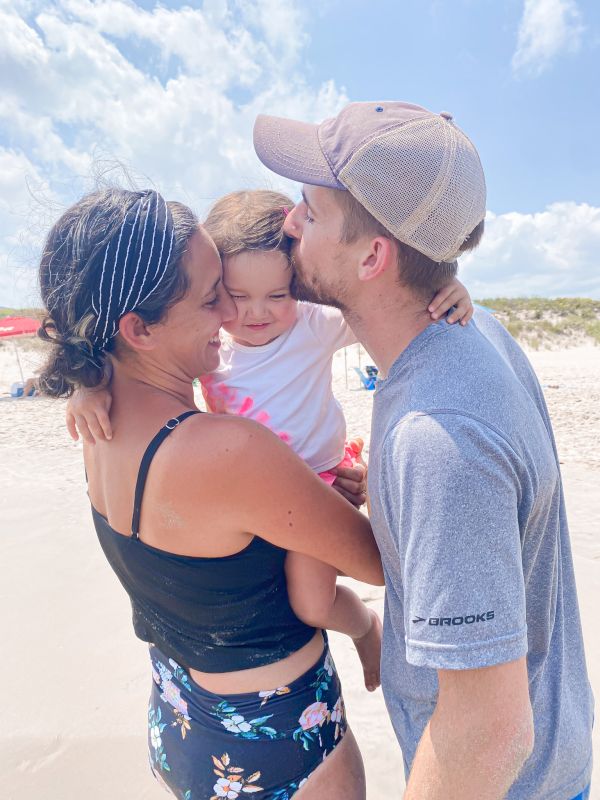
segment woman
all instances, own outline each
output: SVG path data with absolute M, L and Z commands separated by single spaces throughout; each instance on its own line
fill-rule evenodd
M 298 621 L 289 606 L 284 574 L 285 549 L 312 555 L 363 581 L 383 583 L 379 556 L 366 519 L 327 486 L 271 432 L 247 419 L 197 413 L 192 394 L 192 378 L 215 369 L 219 358 L 219 327 L 235 315 L 233 303 L 222 287 L 220 261 L 214 245 L 186 206 L 166 202 L 157 193 L 114 190 L 89 195 L 64 214 L 49 234 L 40 267 L 41 288 L 48 315 L 42 330 L 55 349 L 40 379 L 47 394 L 65 397 L 77 386 L 100 385 L 107 352 L 112 354 L 112 441 L 83 447 L 94 523 L 104 552 L 131 599 L 136 636 L 150 643 L 154 682 L 149 711 L 150 754 L 153 772 L 178 797 L 189 800 L 257 794 L 261 798 L 320 797 L 333 782 L 342 797 L 365 797 L 363 766 L 355 741 L 347 727 L 339 682 L 323 634 Z

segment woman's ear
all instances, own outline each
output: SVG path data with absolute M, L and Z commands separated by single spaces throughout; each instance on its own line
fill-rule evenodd
M 154 349 L 154 344 L 151 327 L 146 324 L 139 315 L 134 312 L 129 312 L 119 319 L 119 333 L 126 344 L 133 349 L 146 351 Z
M 389 238 L 383 236 L 379 236 L 370 240 L 368 250 L 365 250 L 359 263 L 358 268 L 358 278 L 362 281 L 369 281 L 378 277 L 392 265 L 396 264 L 397 256 L 397 249 L 395 243 Z

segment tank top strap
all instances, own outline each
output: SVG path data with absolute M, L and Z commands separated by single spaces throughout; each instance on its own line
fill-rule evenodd
M 136 484 L 131 528 L 132 534 L 132 538 L 138 539 L 142 500 L 149 467 L 156 452 L 166 437 L 182 422 L 190 416 L 201 413 L 199 410 L 191 410 L 183 413 L 176 417 L 169 419 L 165 425 L 161 428 L 148 445 L 141 460 Z

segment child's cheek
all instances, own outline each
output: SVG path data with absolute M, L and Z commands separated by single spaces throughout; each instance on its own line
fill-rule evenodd
M 242 312 L 237 302 L 234 299 L 234 303 L 236 310 L 236 318 L 227 322 L 222 324 L 222 328 L 226 331 L 232 335 L 239 331 L 240 328 L 239 321 L 242 315 Z
M 291 300 L 287 302 L 287 307 L 285 311 L 285 323 L 290 327 L 294 324 L 297 318 L 297 301 Z
M 236 318 L 225 323 L 223 323 L 221 327 L 227 332 L 232 335 L 235 335 L 239 330 L 239 325 Z

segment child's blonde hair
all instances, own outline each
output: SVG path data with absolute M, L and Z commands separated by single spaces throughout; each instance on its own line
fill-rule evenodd
M 212 206 L 204 223 L 204 227 L 213 240 L 222 257 L 234 255 L 247 250 L 279 251 L 289 256 L 290 241 L 283 231 L 283 223 L 288 212 L 294 205 L 293 201 L 284 194 L 269 190 L 236 191 L 222 197 Z

